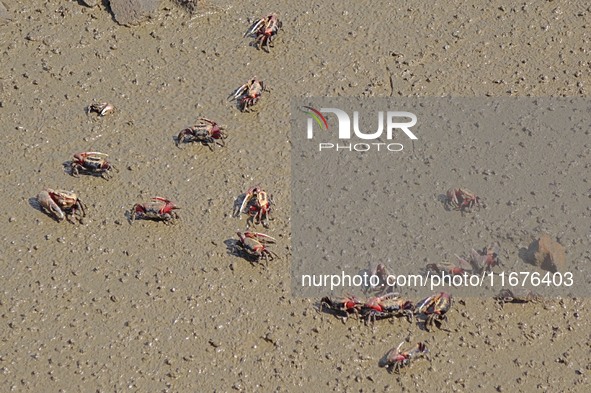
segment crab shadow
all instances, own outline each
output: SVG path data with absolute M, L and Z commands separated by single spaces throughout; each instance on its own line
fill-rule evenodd
M 226 255 L 231 256 L 245 260 L 251 264 L 252 266 L 259 265 L 261 261 L 245 252 L 238 246 L 239 240 L 231 238 L 224 240 L 224 244 L 226 247 Z M 230 265 L 230 267 L 233 271 L 233 261 Z M 265 264 L 262 265 L 265 266 Z
M 69 160 L 64 162 L 63 161 L 62 165 L 64 173 L 69 175 L 72 176 L 73 176 L 73 172 L 72 167 L 73 161 L 71 160 Z
M 187 144 L 185 143 L 183 143 L 183 138 L 180 138 L 177 133 L 177 135 L 173 135 L 172 134 L 171 139 L 177 148 L 181 149 L 183 145 Z
M 525 264 L 535 266 L 535 264 L 531 263 L 530 249 L 528 248 L 523 247 L 518 250 L 518 256 Z
M 33 196 L 29 198 L 28 197 L 28 202 L 31 207 L 50 216 L 41 206 L 41 205 L 38 200 L 37 196 Z
M 453 209 L 450 209 L 448 202 L 448 198 L 446 194 L 439 194 L 437 197 L 437 201 L 441 203 L 446 211 L 450 211 Z
M 238 240 L 232 238 L 224 240 L 224 243 L 226 247 L 226 252 L 228 256 L 242 257 L 242 254 L 238 248 Z
M 36 210 L 37 210 L 42 213 L 49 217 L 56 222 L 61 222 L 57 218 L 44 209 L 39 202 L 36 195 L 35 197 L 30 197 L 28 200 L 29 205 Z
M 200 146 L 204 146 L 209 147 L 210 151 L 212 149 L 206 142 L 197 140 L 192 140 L 189 138 L 179 137 L 179 135 L 174 135 L 170 137 L 177 148 L 182 149 L 187 146 L 196 144 Z
M 431 333 L 436 330 L 438 330 L 446 332 L 451 333 L 451 330 L 443 327 L 443 323 L 448 323 L 447 318 L 442 320 L 433 320 L 431 327 L 427 328 L 427 320 L 424 318 L 417 318 L 415 315 L 414 319 L 416 320 L 416 325 L 419 330 Z
M 314 307 L 317 312 L 333 316 L 340 317 L 347 316 L 346 313 L 341 312 L 338 310 L 332 309 L 326 302 L 326 300 L 330 298 L 324 296 L 321 300 L 317 301 L 314 303 Z
M 388 356 L 389 352 L 388 350 L 378 361 L 378 367 L 382 368 L 386 368 L 386 370 L 390 373 L 394 372 L 393 371 L 393 367 L 390 365 L 388 361 Z
M 132 209 L 128 210 L 127 209 L 124 213 L 124 215 L 130 225 L 132 225 L 134 220 L 132 220 Z
M 223 241 L 226 248 L 226 255 L 232 256 L 234 257 L 243 259 L 254 264 L 257 262 L 256 260 L 240 249 L 239 245 L 239 240 L 233 239 L 227 239 Z
M 351 316 L 354 320 L 355 318 L 354 314 L 350 314 L 343 310 L 338 310 L 331 308 L 325 301 L 326 297 L 315 303 L 314 302 L 314 306 L 317 312 L 323 314 L 329 315 L 336 318 L 340 319 L 344 324 Z
M 259 51 L 262 51 L 266 53 L 271 53 L 270 48 L 274 48 L 274 43 L 271 42 L 270 41 L 268 45 L 262 45 L 258 44 L 256 38 L 256 34 L 252 34 L 246 37 L 253 39 L 249 42 L 248 46 L 251 47 L 255 48 Z

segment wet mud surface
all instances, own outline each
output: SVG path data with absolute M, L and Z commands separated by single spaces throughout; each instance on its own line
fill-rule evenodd
M 292 97 L 335 96 L 376 97 L 403 96 L 588 96 L 591 70 L 586 54 L 590 43 L 589 10 L 583 4 L 525 3 L 515 6 L 504 3 L 452 2 L 419 5 L 414 2 L 372 2 L 372 8 L 357 2 L 213 2 L 192 17 L 172 2 L 163 1 L 154 19 L 132 28 L 117 25 L 105 7 L 86 8 L 78 1 L 4 1 L 13 19 L 0 26 L 0 112 L 1 174 L 3 190 L 0 236 L 4 245 L 1 256 L 0 365 L 2 391 L 331 391 L 447 391 L 588 392 L 591 373 L 590 300 L 571 293 L 539 303 L 498 305 L 492 298 L 458 298 L 443 330 L 427 332 L 403 319 L 377 323 L 374 329 L 351 319 L 345 324 L 330 314 L 317 311 L 318 299 L 294 298 L 291 293 L 290 240 L 291 236 L 290 151 L 290 104 Z M 521 206 L 544 208 L 529 220 L 500 219 L 504 241 L 525 247 L 539 230 L 548 230 L 580 259 L 577 263 L 589 263 L 589 194 L 589 136 L 578 135 L 580 153 L 574 156 L 550 147 L 544 134 L 506 136 L 525 143 L 529 160 L 537 148 L 548 154 L 565 155 L 563 168 L 547 182 L 558 181 L 561 190 L 552 202 L 532 195 L 529 183 L 515 182 Z M 231 217 L 236 198 L 256 183 L 273 193 L 277 207 L 268 233 L 279 241 L 273 250 L 281 256 L 264 267 L 233 254 L 236 230 L 244 230 L 245 221 Z M 34 197 L 45 187 L 76 190 L 89 212 L 81 225 L 58 223 L 38 210 Z M 226 147 L 210 150 L 204 145 L 175 146 L 175 136 L 201 116 L 215 119 L 227 129 Z M 90 176 L 70 177 L 62 166 L 74 152 L 105 151 L 119 171 L 110 181 Z M 177 225 L 138 220 L 131 226 L 127 217 L 131 206 L 155 195 L 166 196 L 181 206 Z M 441 180 L 442 188 L 477 175 L 485 189 L 478 152 L 488 147 L 475 140 L 470 148 L 458 148 Z M 427 342 L 432 360 L 419 360 L 397 375 L 377 366 L 387 351 L 404 340 Z M 268 12 L 278 12 L 284 25 L 269 54 L 251 47 L 242 36 L 253 20 Z M 270 88 L 251 113 L 240 113 L 226 97 L 256 74 Z M 110 101 L 117 110 L 103 117 L 85 113 L 89 103 Z M 437 250 L 442 239 L 425 237 L 418 249 Z M 518 167 L 522 157 L 516 153 L 505 158 Z M 438 163 L 444 162 L 433 145 L 430 152 Z M 459 226 L 466 222 L 460 215 L 452 216 Z M 478 214 L 465 220 L 478 225 Z

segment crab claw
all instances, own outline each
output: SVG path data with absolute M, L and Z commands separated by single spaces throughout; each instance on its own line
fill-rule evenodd
M 241 86 L 232 92 L 228 97 L 229 101 L 230 100 L 238 99 L 245 91 L 247 91 L 250 85 L 250 82 L 248 82 L 248 83 Z
M 97 156 L 108 157 L 108 154 L 100 152 L 78 152 L 80 153 L 75 153 L 74 156 L 76 159 L 81 160 L 85 159 L 86 157 L 93 156 Z
M 244 199 L 240 208 L 240 212 L 243 213 L 245 208 L 253 197 L 255 193 L 258 193 L 260 189 L 258 186 L 249 189 L 246 193 Z
M 243 234 L 244 238 L 249 238 L 256 239 L 268 242 L 269 243 L 273 243 L 277 240 L 276 239 L 268 235 L 262 233 L 247 231 L 246 230 Z
M 248 31 L 243 35 L 243 38 L 247 37 L 255 33 L 265 22 L 265 18 L 262 18 L 252 24 Z
M 193 130 L 190 128 L 186 128 L 182 130 L 178 134 L 176 142 L 176 146 L 179 147 L 179 146 L 183 140 L 186 135 L 190 135 L 191 134 Z
M 49 213 L 59 221 L 63 220 L 65 217 L 64 213 L 59 207 L 56 203 L 51 197 L 50 193 L 45 189 L 38 194 L 37 199 L 42 208 L 49 212 Z
M 101 103 L 101 108 L 99 108 L 100 112 L 100 116 L 104 116 L 108 113 L 114 110 L 114 109 L 113 105 L 107 103 L 103 103 L 102 105 Z

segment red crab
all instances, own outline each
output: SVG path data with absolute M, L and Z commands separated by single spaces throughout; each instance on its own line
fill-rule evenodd
M 396 372 L 400 372 L 400 369 L 404 367 L 409 366 L 411 362 L 415 359 L 423 357 L 427 357 L 429 352 L 424 343 L 420 342 L 412 349 L 407 351 L 401 351 L 400 349 L 404 343 L 403 340 L 396 348 L 392 348 L 385 356 L 385 361 L 380 365 L 387 367 L 389 372 L 395 371 Z
M 255 186 L 247 190 L 244 199 L 240 208 L 240 212 L 249 214 L 255 224 L 262 223 L 265 228 L 269 228 L 269 216 L 271 211 L 272 199 L 272 195 L 270 195 L 265 191 L 260 188 L 260 186 Z
M 276 240 L 272 237 L 262 233 L 248 231 L 242 232 L 238 231 L 237 234 L 239 239 L 236 245 L 239 250 L 244 252 L 250 260 L 257 262 L 262 258 L 266 261 L 275 259 L 273 258 L 278 256 L 265 245 L 275 243 Z
M 439 327 L 440 327 L 442 321 L 447 319 L 446 313 L 449 311 L 452 305 L 452 296 L 446 292 L 441 292 L 428 297 L 418 302 L 415 308 L 415 314 L 422 318 L 426 329 L 429 330 L 434 323 Z
M 479 208 L 481 205 L 480 198 L 474 193 L 467 189 L 460 188 L 456 189 L 449 189 L 446 194 L 446 199 L 445 204 L 446 208 L 463 211 L 468 210 L 475 206 Z
M 95 103 L 88 106 L 87 111 L 88 113 L 93 112 L 94 112 L 98 113 L 100 117 L 104 116 L 109 113 L 114 111 L 114 107 L 112 104 L 105 102 L 101 103 Z
M 399 294 L 395 293 L 389 293 L 385 295 L 370 298 L 367 302 L 363 304 L 361 313 L 366 322 L 375 322 L 376 319 L 381 319 L 402 316 L 406 316 L 409 321 L 412 321 L 413 313 L 415 307 L 412 302 L 399 297 Z
M 539 294 L 530 290 L 526 288 L 521 288 L 513 291 L 509 289 L 503 289 L 493 298 L 502 304 L 507 303 L 518 303 L 539 302 L 543 299 Z
M 73 222 L 70 217 L 77 214 L 79 220 L 85 216 L 85 208 L 82 202 L 73 191 L 55 190 L 48 188 L 38 194 L 37 199 L 42 209 L 59 222 L 65 218 L 70 222 Z
M 269 15 L 253 23 L 249 29 L 244 35 L 244 37 L 250 36 L 256 38 L 254 43 L 257 48 L 261 48 L 267 47 L 266 52 L 269 52 L 269 45 L 282 26 L 282 22 L 278 18 L 276 14 L 269 14 Z
M 239 109 L 244 112 L 250 107 L 256 104 L 262 95 L 263 91 L 266 91 L 265 86 L 263 81 L 259 81 L 256 77 L 253 78 L 230 94 L 229 99 L 236 100 Z
M 191 142 L 200 142 L 201 144 L 206 145 L 213 151 L 213 145 L 217 144 L 223 147 L 225 144 L 224 140 L 226 135 L 222 127 L 215 122 L 204 117 L 199 117 L 196 124 L 189 128 L 183 129 L 178 135 L 176 143 L 177 147 L 184 142 L 188 143 Z
M 114 168 L 107 160 L 108 154 L 97 152 L 81 152 L 75 154 L 70 164 L 71 172 L 72 176 L 77 177 L 80 172 L 94 175 L 98 175 L 107 180 L 111 177 L 111 172 Z
M 493 267 L 497 266 L 502 264 L 498 257 L 500 250 L 500 246 L 498 242 L 496 242 L 486 247 L 484 247 L 482 251 L 471 250 L 470 258 L 470 262 L 475 272 L 479 274 L 484 271 L 491 272 Z
M 168 224 L 179 218 L 177 214 L 174 210 L 179 209 L 175 204 L 166 198 L 158 197 L 151 197 L 152 201 L 140 204 L 136 204 L 132 207 L 130 219 L 132 223 L 137 217 L 159 221 L 163 221 Z
M 351 295 L 344 297 L 337 300 L 326 297 L 322 298 L 320 302 L 321 310 L 325 307 L 341 317 L 344 323 L 347 319 L 349 314 L 353 314 L 358 318 L 363 302 L 356 297 Z
M 442 264 L 434 263 L 426 265 L 425 270 L 431 274 L 440 275 L 447 274 L 452 276 L 457 275 L 462 275 L 470 272 L 469 269 L 451 264 L 447 263 L 440 263 Z M 469 264 L 459 257 L 458 256 L 460 265 L 467 265 Z
M 389 279 L 395 277 L 390 274 L 389 270 L 385 264 L 378 263 L 375 267 L 369 270 L 369 275 L 370 279 L 367 286 L 363 288 L 364 293 L 371 293 L 377 296 L 381 296 L 393 292 L 395 288 L 395 282 L 393 283 L 394 285 L 389 285 Z

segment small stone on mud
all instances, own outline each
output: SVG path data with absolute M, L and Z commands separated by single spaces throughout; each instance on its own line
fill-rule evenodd
M 529 263 L 551 272 L 565 271 L 566 266 L 565 253 L 564 247 L 553 239 L 548 234 L 544 233 L 531 243 L 527 251 L 525 259 Z
M 90 8 L 97 6 L 99 4 L 100 0 L 81 0 L 82 4 L 83 4 L 88 7 L 92 7 Z
M 120 25 L 131 26 L 137 25 L 144 21 L 153 15 L 159 6 L 160 0 L 110 0 L 110 6 L 115 19 Z

